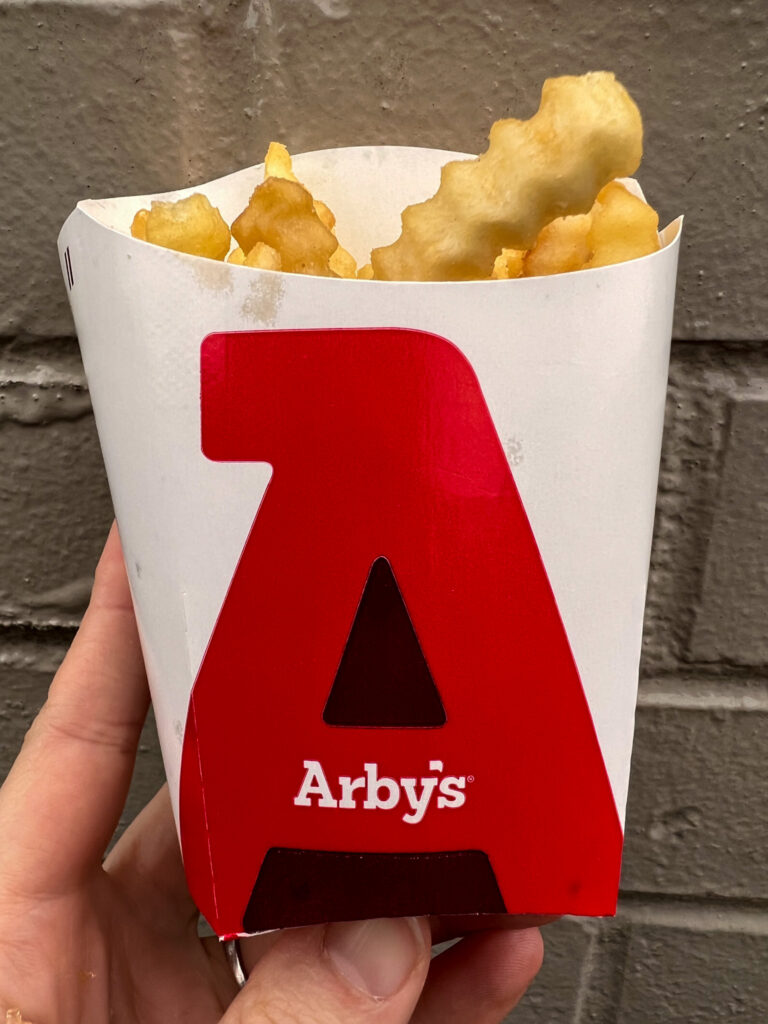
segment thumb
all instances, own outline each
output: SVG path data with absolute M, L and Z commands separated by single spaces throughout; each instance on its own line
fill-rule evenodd
M 246 984 L 222 1020 L 222 1024 L 359 1024 L 370 1020 L 380 1024 L 407 1024 L 419 999 L 430 963 L 431 941 L 429 928 L 425 919 L 405 918 L 341 923 L 283 931 L 252 970 Z M 248 942 L 242 942 L 244 964 L 249 967 Z

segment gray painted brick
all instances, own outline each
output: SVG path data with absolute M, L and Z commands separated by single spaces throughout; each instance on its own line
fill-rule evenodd
M 233 149 L 233 134 L 248 143 L 253 124 L 242 109 L 258 100 L 258 92 L 250 99 L 259 41 L 249 32 L 242 36 L 245 5 L 186 4 L 172 0 L 79 3 L 43 2 L 0 4 L 0 94 L 5 102 L 0 125 L 0 145 L 4 154 L 4 198 L 0 238 L 0 335 L 64 335 L 73 331 L 56 250 L 56 237 L 63 222 L 79 199 L 171 189 L 218 175 L 256 160 Z M 234 13 L 229 35 L 223 34 L 219 21 L 228 10 Z
M 720 490 L 710 534 L 701 599 L 694 623 L 689 656 L 696 662 L 727 660 L 739 664 L 768 664 L 768 390 L 767 386 L 758 394 L 749 393 L 735 397 L 730 403 L 728 440 L 720 480 Z
M 708 662 L 713 654 L 731 656 L 748 636 L 735 661 L 762 665 L 765 648 L 760 639 L 762 607 L 754 602 L 734 644 L 727 635 L 740 611 L 748 613 L 738 594 L 738 571 L 734 573 L 731 588 L 720 606 L 722 615 L 731 598 L 737 605 L 719 625 L 716 620 L 717 594 L 705 584 L 706 557 L 728 559 L 724 543 L 751 524 L 753 536 L 740 538 L 741 570 L 747 571 L 755 597 L 762 572 L 759 563 L 768 561 L 768 538 L 764 529 L 765 515 L 758 492 L 763 476 L 759 433 L 742 443 L 743 429 L 754 429 L 751 422 L 742 427 L 739 416 L 732 416 L 735 398 L 768 394 L 768 354 L 758 346 L 677 345 L 673 351 L 650 576 L 644 624 L 644 671 L 649 674 L 694 666 L 702 653 L 700 644 L 690 645 L 702 592 L 713 613 L 708 622 L 724 648 L 706 651 Z M 733 448 L 728 482 L 721 484 L 721 471 Z M 721 540 L 709 547 L 713 521 L 718 521 Z M 737 439 L 729 444 L 729 430 L 739 431 Z M 746 501 L 750 508 L 736 507 Z M 750 557 L 756 564 L 746 566 Z M 755 476 L 751 482 L 743 474 Z
M 677 337 L 759 339 L 768 335 L 768 296 L 747 255 L 760 253 L 766 230 L 766 207 L 758 199 L 765 174 L 765 5 L 757 0 L 734 5 L 705 0 L 674 6 L 656 3 L 626 7 L 619 13 L 599 2 L 510 5 L 506 0 L 433 0 L 359 4 L 330 0 L 182 4 L 178 2 L 72 3 L 55 0 L 0 4 L 0 92 L 6 104 L 0 127 L 6 184 L 0 253 L 0 333 L 58 335 L 72 332 L 54 246 L 59 226 L 78 198 L 162 190 L 209 178 L 259 160 L 270 137 L 280 137 L 296 150 L 361 143 L 404 143 L 479 151 L 495 117 L 531 114 L 544 76 L 613 67 L 637 98 L 646 119 L 646 155 L 640 178 L 665 220 L 686 212 L 676 329 Z
M 620 901 L 616 918 L 587 922 L 592 935 L 592 941 L 585 964 L 579 996 L 572 1024 L 616 1024 L 616 1015 L 621 1002 L 624 968 L 626 963 L 629 940 L 629 928 L 624 919 L 624 909 Z
M 629 793 L 622 890 L 635 892 L 768 899 L 768 699 L 768 688 L 761 686 L 735 688 L 724 682 L 717 692 L 707 695 L 691 685 L 686 701 L 686 689 L 678 685 L 677 693 L 656 690 L 644 695 L 637 720 Z
M 511 1024 L 570 1024 L 574 1019 L 578 1003 L 582 976 L 586 968 L 586 961 L 594 939 L 595 928 L 573 919 L 564 919 L 542 928 L 544 943 L 544 961 L 539 974 L 526 994 L 507 1020 Z
M 702 913 L 695 907 L 687 911 L 681 908 L 673 920 L 656 924 L 650 914 L 648 923 L 633 925 L 624 971 L 624 984 L 616 1024 L 712 1024 L 737 1021 L 746 1024 L 760 1024 L 768 1019 L 768 988 L 765 983 L 768 958 L 768 932 L 764 915 L 753 920 L 743 915 L 730 915 L 726 908 L 718 914 Z
M 10 769 L 23 741 L 26 732 L 44 701 L 53 675 L 52 671 L 40 672 L 29 666 L 15 667 L 0 663 L 0 779 L 4 779 Z
M 4 471 L 0 477 L 0 520 L 3 524 L 4 543 L 0 552 L 0 623 L 71 626 L 77 624 L 89 596 L 93 572 L 113 515 L 99 446 L 85 388 L 61 382 L 50 369 L 42 368 L 36 382 L 6 373 L 0 384 L 0 447 Z M 27 366 L 33 378 L 38 371 Z

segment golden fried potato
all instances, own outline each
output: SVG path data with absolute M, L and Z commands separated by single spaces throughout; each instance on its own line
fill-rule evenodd
M 505 249 L 495 262 L 492 278 L 503 279 L 511 277 L 548 275 L 611 264 L 638 257 L 657 250 L 660 246 L 657 230 L 659 217 L 646 203 L 636 197 L 618 182 L 611 182 L 602 189 L 589 213 L 556 219 L 542 228 L 532 249 L 527 252 Z
M 292 170 L 292 163 L 290 155 L 286 147 L 280 143 L 273 141 L 270 142 L 264 163 L 264 172 L 265 178 L 272 176 L 285 179 L 296 182 L 298 180 Z
M 355 278 L 357 275 L 357 265 L 353 256 L 345 249 L 339 244 L 331 256 L 329 262 L 329 267 L 338 277 L 345 278 Z
M 149 210 L 145 209 L 140 209 L 136 214 L 131 225 L 131 233 L 133 237 L 145 241 L 147 240 L 146 233 L 146 222 L 149 215 Z
M 270 270 L 282 270 L 282 263 L 280 253 L 275 249 L 263 242 L 257 242 L 244 258 L 244 265 L 247 266 Z
M 357 273 L 357 279 L 364 280 L 369 280 L 373 279 L 373 266 L 369 263 L 361 266 Z
M 522 276 L 524 267 L 523 261 L 526 254 L 523 250 L 504 248 L 500 255 L 496 257 L 491 275 L 491 279 L 513 279 Z
M 242 248 L 238 247 L 231 252 L 227 258 L 227 262 L 237 265 L 242 265 L 252 267 L 257 267 L 262 269 L 281 270 L 281 256 L 276 250 L 262 242 L 257 242 L 246 256 Z
M 523 272 L 525 276 L 535 276 L 555 274 L 581 269 L 590 258 L 592 253 L 588 238 L 592 221 L 591 213 L 554 219 L 541 230 L 533 247 L 525 256 L 523 262 Z
M 230 232 L 218 209 L 213 207 L 204 195 L 196 193 L 186 198 L 174 202 L 152 201 L 150 211 L 140 210 L 134 219 L 131 230 L 133 235 L 154 244 L 182 252 L 218 260 L 224 260 L 230 248 Z
M 497 255 L 503 248 L 530 249 L 543 226 L 558 217 L 589 212 L 599 190 L 617 176 L 632 175 L 642 156 L 642 121 L 635 103 L 611 72 L 592 72 L 585 75 L 549 79 L 544 83 L 539 111 L 527 121 L 512 119 L 497 121 L 491 128 L 488 151 L 475 160 L 449 162 L 442 170 L 440 188 L 432 198 L 407 208 L 402 215 L 402 234 L 393 244 L 373 250 L 371 258 L 375 278 L 390 280 L 453 280 L 489 278 Z
M 336 219 L 334 214 L 326 204 L 319 200 L 315 199 L 314 204 L 315 211 L 321 221 L 329 230 L 333 230 L 335 227 Z
M 590 259 L 583 265 L 587 268 L 598 267 L 621 262 L 655 252 L 661 247 L 658 232 L 658 214 L 645 202 L 631 193 L 620 182 L 611 182 L 602 189 L 598 196 L 591 215 L 591 224 L 587 241 L 592 254 Z
M 314 209 L 312 196 L 302 185 L 284 178 L 269 177 L 255 189 L 246 208 L 232 224 L 232 233 L 244 252 L 248 252 L 259 242 L 264 242 L 280 253 L 283 271 L 333 277 L 328 261 L 338 246 L 338 241 L 330 230 L 322 224 Z
M 292 168 L 292 161 L 289 153 L 285 145 L 272 141 L 269 146 L 265 159 L 265 178 L 271 176 L 298 182 Z M 352 256 L 340 244 L 329 261 L 331 271 L 340 277 L 354 277 L 356 273 L 356 264 Z M 326 204 L 319 200 L 313 199 L 314 209 L 321 222 L 328 230 L 333 231 L 336 221 L 335 215 Z
M 264 173 L 265 179 L 270 176 L 298 182 L 292 168 L 292 160 L 288 150 L 283 144 L 272 141 L 269 145 L 264 164 Z M 315 211 L 323 224 L 331 231 L 335 225 L 335 216 L 327 205 L 321 201 L 314 199 Z

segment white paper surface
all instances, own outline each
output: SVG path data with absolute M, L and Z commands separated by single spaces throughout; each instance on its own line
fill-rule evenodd
M 468 357 L 477 374 L 539 546 L 585 689 L 621 820 L 625 812 L 644 606 L 663 422 L 680 221 L 665 229 L 661 251 L 636 261 L 584 272 L 502 282 L 416 283 L 349 281 L 271 273 L 187 256 L 133 239 L 127 233 L 135 212 L 152 200 L 203 191 L 229 222 L 241 211 L 264 170 L 256 166 L 206 185 L 171 194 L 82 202 L 66 223 L 58 241 L 63 264 L 68 249 L 73 281 L 70 296 L 125 552 L 173 803 L 177 811 L 181 745 L 190 691 L 245 540 L 271 475 L 268 464 L 210 462 L 200 451 L 199 343 L 209 332 L 277 328 L 397 326 L 431 331 L 451 340 Z M 295 156 L 294 172 L 336 214 L 338 239 L 363 263 L 372 247 L 398 236 L 401 208 L 434 192 L 442 164 L 463 154 L 395 147 L 332 150 Z

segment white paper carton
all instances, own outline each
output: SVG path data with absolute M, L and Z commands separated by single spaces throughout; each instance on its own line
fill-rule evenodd
M 81 202 L 65 224 L 59 244 L 126 559 L 169 783 L 192 893 L 220 936 L 328 919 L 408 913 L 611 913 L 615 907 L 664 408 L 680 220 L 665 228 L 659 253 L 625 263 L 584 272 L 499 282 L 399 283 L 329 279 L 269 272 L 192 257 L 135 240 L 128 232 L 134 213 L 157 195 Z M 435 192 L 442 164 L 462 154 L 393 147 L 324 150 L 295 157 L 296 176 L 336 213 L 338 238 L 362 264 L 373 247 L 397 237 L 402 208 Z M 231 223 L 264 172 L 256 166 L 166 199 L 203 191 Z

